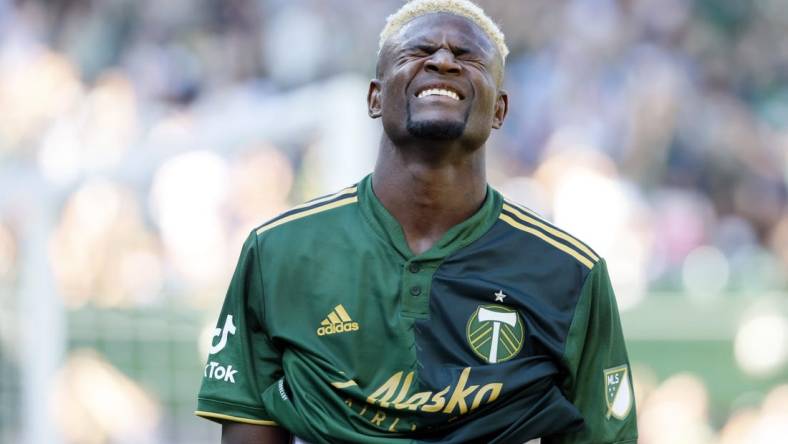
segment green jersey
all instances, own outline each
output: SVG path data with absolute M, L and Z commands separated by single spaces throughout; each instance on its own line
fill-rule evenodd
M 472 217 L 452 228 L 429 250 L 416 256 L 409 249 L 401 227 L 373 193 L 370 175 L 357 185 L 294 208 L 254 230 L 245 243 L 214 333 L 196 414 L 211 419 L 280 426 L 312 443 L 521 443 L 539 437 L 545 443 L 635 443 L 637 434 L 630 370 L 616 304 L 604 261 L 585 245 L 489 188 L 483 205 Z

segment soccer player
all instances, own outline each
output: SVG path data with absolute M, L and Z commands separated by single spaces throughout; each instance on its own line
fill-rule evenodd
M 485 179 L 485 144 L 492 130 L 503 125 L 509 102 L 502 85 L 507 48 L 502 33 L 480 8 L 465 0 L 415 0 L 390 17 L 382 33 L 376 79 L 371 81 L 368 94 L 369 115 L 382 121 L 383 130 L 375 172 L 349 188 L 294 208 L 254 229 L 245 243 L 216 327 L 195 414 L 221 422 L 224 443 L 285 443 L 294 436 L 311 443 L 527 443 L 635 443 L 637 434 L 630 370 L 615 300 L 604 260 L 586 245 L 490 188 Z

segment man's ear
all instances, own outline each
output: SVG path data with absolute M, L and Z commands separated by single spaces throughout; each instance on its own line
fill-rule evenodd
M 504 90 L 500 90 L 498 96 L 495 107 L 495 111 L 494 116 L 492 128 L 496 129 L 501 128 L 506 117 L 508 113 L 508 93 Z
M 377 79 L 373 79 L 370 83 L 367 99 L 368 107 L 368 113 L 370 117 L 374 119 L 382 117 L 382 111 L 381 94 L 382 82 Z

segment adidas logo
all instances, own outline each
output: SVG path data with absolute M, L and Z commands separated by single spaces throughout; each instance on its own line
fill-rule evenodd
M 327 316 L 327 318 L 321 321 L 321 325 L 317 330 L 317 335 L 322 336 L 335 334 L 355 331 L 359 330 L 359 325 L 357 322 L 353 322 L 344 307 L 340 304 L 335 307 Z

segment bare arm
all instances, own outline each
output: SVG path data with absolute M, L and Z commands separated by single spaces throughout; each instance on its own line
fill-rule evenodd
M 222 422 L 222 433 L 221 444 L 289 444 L 291 441 L 291 436 L 289 432 L 283 428 L 277 427 L 255 425 L 232 422 Z

